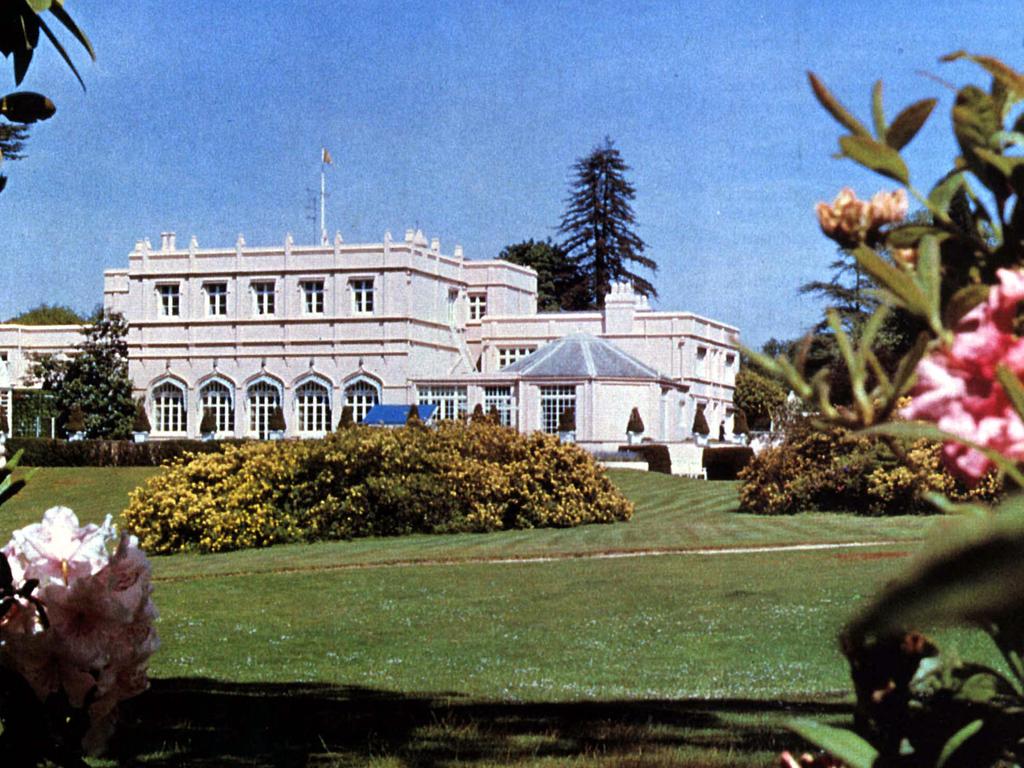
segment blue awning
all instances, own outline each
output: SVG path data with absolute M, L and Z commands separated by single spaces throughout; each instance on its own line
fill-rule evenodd
M 410 409 L 410 405 L 391 405 L 379 404 L 372 407 L 361 422 L 363 424 L 381 426 L 401 426 L 406 424 Z M 416 407 L 420 420 L 426 423 L 433 417 L 438 408 L 437 404 L 417 405 Z

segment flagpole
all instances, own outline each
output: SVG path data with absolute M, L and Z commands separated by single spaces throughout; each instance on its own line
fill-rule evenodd
M 320 187 L 320 223 L 321 245 L 327 245 L 327 233 L 325 223 L 325 169 L 326 165 L 323 161 L 323 154 L 322 157 Z

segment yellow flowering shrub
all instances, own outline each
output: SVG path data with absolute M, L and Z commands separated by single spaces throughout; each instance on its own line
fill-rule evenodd
M 126 526 L 140 538 L 141 545 L 150 552 L 211 551 L 267 546 L 273 543 L 426 532 L 482 531 L 547 526 L 562 527 L 630 519 L 633 508 L 585 451 L 544 434 L 523 435 L 481 419 L 472 423 L 446 422 L 433 429 L 414 427 L 394 429 L 350 428 L 320 440 L 260 443 L 226 447 L 221 453 L 181 456 L 132 494 L 124 516 Z

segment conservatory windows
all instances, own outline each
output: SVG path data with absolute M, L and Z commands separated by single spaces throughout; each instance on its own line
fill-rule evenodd
M 511 387 L 505 386 L 490 386 L 484 388 L 484 399 L 483 406 L 485 413 L 490 414 L 492 409 L 496 409 L 499 417 L 499 423 L 504 426 L 509 427 L 513 426 L 513 403 Z
M 558 433 L 559 420 L 563 412 L 571 408 L 575 411 L 576 403 L 576 386 L 556 385 L 558 386 L 540 386 L 541 428 L 545 433 L 554 434 Z
M 152 408 L 154 432 L 161 433 L 180 433 L 186 431 L 185 400 L 184 391 L 178 386 L 170 382 L 166 382 L 156 387 L 152 393 Z
M 467 389 L 463 386 L 448 386 L 428 385 L 418 388 L 418 405 L 425 405 L 434 404 L 438 406 L 435 416 L 436 420 L 457 419 L 466 415 L 468 411 Z
M 327 387 L 317 381 L 307 381 L 296 389 L 296 411 L 298 431 L 303 434 L 317 434 L 321 435 L 331 430 L 331 416 L 330 393 Z

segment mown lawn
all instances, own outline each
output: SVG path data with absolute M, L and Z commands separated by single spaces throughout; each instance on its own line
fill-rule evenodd
M 253 552 L 153 558 L 163 646 L 153 663 L 154 688 L 125 708 L 125 723 L 115 747 L 123 761 L 159 765 L 592 766 L 767 765 L 780 749 L 800 745 L 782 726 L 796 712 L 842 722 L 849 716 L 848 677 L 834 637 L 851 610 L 908 562 L 917 540 L 937 518 L 869 519 L 820 514 L 778 519 L 736 513 L 734 485 L 621 472 L 613 478 L 637 504 L 637 517 L 628 524 L 466 536 L 415 537 L 288 546 Z M 151 470 L 42 470 L 0 514 L 5 530 L 35 518 L 43 505 L 68 502 L 91 520 L 120 508 L 130 486 Z M 870 548 L 802 552 L 559 559 L 546 562 L 479 562 L 475 559 L 797 543 L 883 540 L 898 543 Z M 995 661 L 980 637 L 947 631 L 938 637 L 968 657 Z

